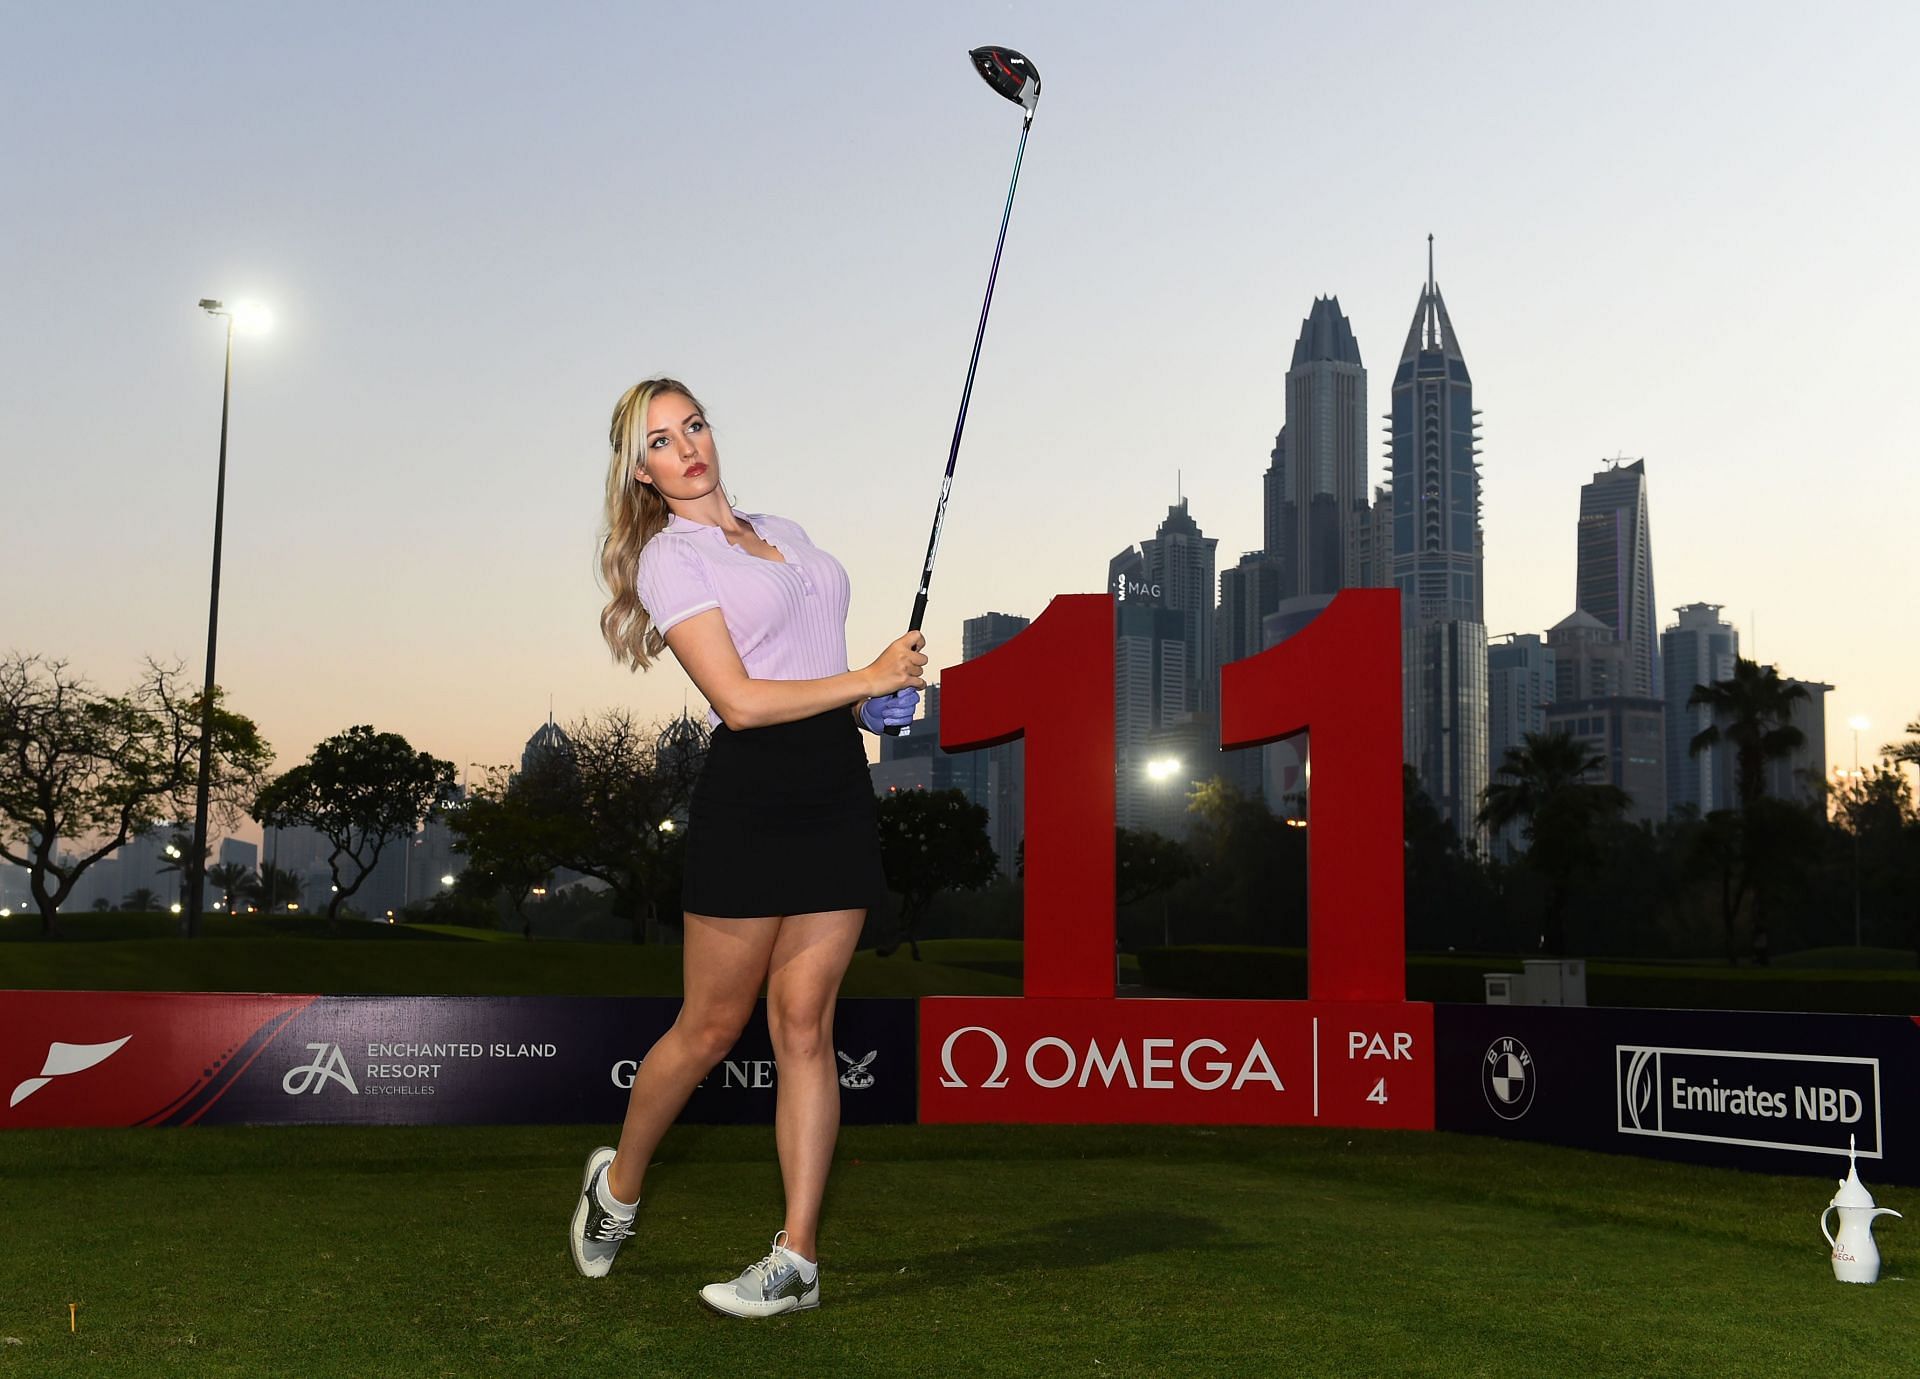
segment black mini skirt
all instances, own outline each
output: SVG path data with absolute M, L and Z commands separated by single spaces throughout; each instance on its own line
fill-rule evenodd
M 875 797 L 858 727 L 848 707 L 842 706 L 805 719 L 744 730 L 715 726 L 703 768 L 690 800 L 681 908 L 688 913 L 717 917 L 773 917 L 822 911 L 879 908 L 887 891 L 881 860 Z

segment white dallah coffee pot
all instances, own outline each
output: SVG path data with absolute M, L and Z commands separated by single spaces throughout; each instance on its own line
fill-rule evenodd
M 1820 1217 L 1822 1229 L 1831 1247 L 1831 1259 L 1836 1279 L 1843 1282 L 1871 1284 L 1877 1280 L 1880 1267 L 1880 1254 L 1872 1234 L 1873 1220 L 1882 1215 L 1901 1217 L 1899 1212 L 1876 1206 L 1873 1198 L 1857 1177 L 1853 1140 L 1850 1136 L 1848 1176 L 1838 1182 L 1838 1190 Z M 1827 1229 L 1827 1215 L 1835 1211 L 1839 1213 L 1838 1235 Z

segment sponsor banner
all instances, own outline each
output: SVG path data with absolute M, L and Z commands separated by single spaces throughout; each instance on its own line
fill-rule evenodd
M 1433 1128 L 1432 1006 L 1428 1004 L 1209 1000 L 926 997 L 920 1001 L 920 1116 L 924 1122 L 1246 1124 L 1324 1124 L 1379 1128 Z
M 623 1117 L 639 1060 L 676 1017 L 681 1001 L 670 997 L 336 997 L 174 993 L 0 992 L 0 1129 L 54 1126 L 322 1123 L 396 1124 L 614 1123 Z M 910 1123 L 914 1120 L 915 1014 L 911 1000 L 841 1000 L 835 1015 L 835 1053 L 844 1123 Z M 761 1003 L 738 1044 L 695 1091 L 681 1119 L 698 1123 L 771 1123 L 778 1075 Z
M 1787 1174 L 1843 1175 L 1851 1141 L 1868 1179 L 1920 1184 L 1920 1023 L 1901 1017 L 1598 1008 L 1443 1005 L 1436 1018 L 1437 1128 Z

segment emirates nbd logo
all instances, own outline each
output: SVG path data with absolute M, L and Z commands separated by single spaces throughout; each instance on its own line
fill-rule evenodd
M 1849 1139 L 1857 1139 L 1860 1158 L 1882 1158 L 1883 1142 L 1879 1059 L 1870 1057 L 1650 1046 L 1615 1045 L 1616 1131 L 1623 1134 L 1839 1155 L 1848 1154 Z

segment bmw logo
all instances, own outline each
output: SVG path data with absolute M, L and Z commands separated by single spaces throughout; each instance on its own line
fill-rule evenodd
M 1534 1100 L 1535 1074 L 1532 1057 L 1527 1047 L 1516 1038 L 1502 1036 L 1490 1045 L 1482 1061 L 1481 1076 L 1483 1093 L 1489 1106 L 1498 1117 L 1507 1120 L 1517 1120 L 1526 1114 Z

